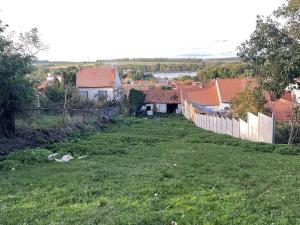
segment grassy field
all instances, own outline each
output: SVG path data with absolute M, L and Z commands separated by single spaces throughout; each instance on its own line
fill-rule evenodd
M 118 120 L 103 132 L 70 142 L 54 144 L 49 150 L 42 149 L 34 151 L 28 150 L 10 155 L 0 163 L 0 224 L 42 224 L 133 224 L 164 225 L 176 221 L 178 225 L 205 224 L 277 224 L 300 224 L 300 157 L 269 153 L 267 149 L 273 149 L 272 145 L 259 145 L 241 141 L 225 136 L 214 134 L 194 127 L 192 123 L 181 117 L 167 117 L 165 118 L 143 119 L 127 118 Z M 45 158 L 50 151 L 64 153 L 72 153 L 76 158 L 68 163 L 44 162 Z M 77 158 L 84 155 L 88 157 L 81 159 Z

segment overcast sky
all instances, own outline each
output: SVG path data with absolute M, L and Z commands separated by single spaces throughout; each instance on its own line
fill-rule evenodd
M 1 0 L 0 7 L 0 20 L 10 25 L 10 29 L 18 32 L 28 30 L 32 27 L 37 27 L 40 31 L 43 41 L 49 45 L 49 50 L 39 55 L 39 59 L 78 61 L 82 61 L 111 58 L 132 57 L 226 57 L 235 56 L 237 46 L 249 37 L 255 27 L 256 15 L 268 15 L 285 1 L 283 0 L 148 0 L 12 0 Z

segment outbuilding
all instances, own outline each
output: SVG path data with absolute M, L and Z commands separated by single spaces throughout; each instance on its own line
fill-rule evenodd
M 145 95 L 145 105 L 142 107 L 147 111 L 147 115 L 153 115 L 154 112 L 171 114 L 172 113 L 181 113 L 181 101 L 180 92 L 177 90 L 160 90 L 156 89 L 154 90 L 147 90 L 143 91 Z

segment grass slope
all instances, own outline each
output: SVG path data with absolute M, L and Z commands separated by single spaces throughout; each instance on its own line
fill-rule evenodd
M 43 162 L 36 156 L 24 159 L 25 152 L 14 155 L 3 161 L 0 173 L 0 224 L 81 224 L 169 224 L 174 220 L 179 225 L 190 224 L 300 224 L 300 157 L 246 150 L 251 144 L 245 147 L 228 145 L 231 139 L 234 144 L 236 139 L 227 138 L 223 143 L 211 143 L 203 137 L 217 138 L 218 136 L 194 127 L 194 125 L 181 117 L 168 117 L 151 119 L 123 119 L 118 121 L 104 132 L 95 134 L 84 139 L 53 145 L 51 151 L 70 152 L 76 156 L 87 154 L 87 158 L 74 160 L 67 163 Z M 44 155 L 49 152 L 40 150 Z M 31 162 L 32 158 L 39 162 Z

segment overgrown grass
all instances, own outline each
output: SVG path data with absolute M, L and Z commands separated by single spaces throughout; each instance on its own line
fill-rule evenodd
M 175 220 L 179 225 L 186 224 L 300 224 L 300 213 L 298 209 L 300 205 L 300 161 L 298 156 L 290 156 L 272 153 L 280 146 L 250 143 L 222 135 L 218 135 L 199 129 L 181 117 L 167 117 L 150 119 L 125 118 L 116 120 L 115 124 L 103 131 L 82 139 L 53 145 L 49 150 L 40 150 L 36 155 L 30 150 L 18 155 L 10 155 L 7 160 L 1 162 L 0 171 L 0 224 L 140 224 L 169 224 Z M 72 153 L 76 158 L 68 163 L 44 162 L 39 157 L 49 152 Z M 88 155 L 83 159 L 78 159 L 83 155 Z
M 41 129 L 58 128 L 62 126 L 63 124 L 63 116 L 58 114 L 52 114 L 54 115 L 48 114 L 38 113 L 34 113 L 25 117 L 17 117 L 16 121 L 16 125 L 17 129 L 33 129 L 31 130 Z
M 64 127 L 69 126 L 83 126 L 83 125 L 87 127 L 89 126 L 94 128 L 98 126 L 100 122 L 100 116 L 98 115 L 89 113 L 85 114 L 79 114 L 72 116 L 68 115 L 66 121 L 64 121 L 64 117 L 62 113 L 63 112 L 45 112 L 47 113 L 39 112 L 35 112 L 31 113 L 27 113 L 23 116 L 21 116 L 17 117 L 16 122 L 16 128 L 21 130 L 28 129 L 32 130 L 45 129 L 55 129 Z

